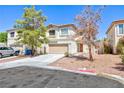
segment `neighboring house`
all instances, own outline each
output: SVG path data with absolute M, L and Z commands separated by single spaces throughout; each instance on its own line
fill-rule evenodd
M 103 54 L 104 52 L 104 40 L 98 40 L 97 42 L 96 40 L 97 52 L 99 54 Z
M 15 29 L 9 29 L 11 30 L 7 30 L 8 34 L 7 41 L 7 45 L 8 47 L 12 47 L 16 49 L 23 50 L 25 46 L 24 45 L 20 45 L 16 43 L 17 41 L 16 42 L 17 36 L 17 30 Z
M 4 43 L 0 43 L 0 47 L 5 47 L 7 45 Z
M 78 52 L 81 52 L 88 53 L 88 46 L 85 44 L 83 44 L 82 40 L 79 40 L 76 39 L 78 35 L 79 38 L 77 39 L 81 38 L 79 37 L 82 36 L 82 33 L 78 33 L 76 26 L 74 24 L 70 24 L 58 25 L 50 24 L 49 26 L 48 24 L 48 29 L 46 34 L 49 40 L 49 43 L 48 44 L 44 44 L 42 45 L 42 49 L 39 49 L 39 51 L 42 50 L 42 52 L 51 53 L 64 53 L 68 52 L 70 54 L 74 54 Z M 7 31 L 8 33 L 8 46 L 13 47 L 18 47 L 16 48 L 21 49 L 21 47 L 24 51 L 25 46 L 23 45 L 17 45 L 16 40 L 17 36 L 17 32 L 16 29 L 12 29 Z M 93 50 L 94 51 L 95 51 L 94 47 Z
M 124 20 L 119 20 L 112 22 L 112 23 L 108 29 L 106 33 L 107 35 L 108 40 L 109 39 L 111 47 L 112 47 L 114 55 L 115 54 L 118 52 L 116 50 L 117 44 L 120 38 L 122 38 L 124 35 Z

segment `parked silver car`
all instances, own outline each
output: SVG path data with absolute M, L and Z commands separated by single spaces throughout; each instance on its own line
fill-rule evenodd
M 2 58 L 4 56 L 10 56 L 15 54 L 15 50 L 14 52 L 13 48 L 9 47 L 0 47 L 0 58 Z

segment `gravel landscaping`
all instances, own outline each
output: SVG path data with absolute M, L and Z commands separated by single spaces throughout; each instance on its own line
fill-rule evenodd
M 91 62 L 86 59 L 81 57 L 83 56 L 79 55 L 81 56 L 66 57 L 63 58 L 49 65 L 52 66 L 59 67 L 72 70 L 81 70 L 85 69 L 88 70 L 92 70 L 98 73 L 105 73 L 117 75 L 124 77 L 124 64 L 122 63 L 119 55 L 115 55 L 106 54 L 102 55 L 97 55 L 95 56 L 95 60 L 92 62 Z

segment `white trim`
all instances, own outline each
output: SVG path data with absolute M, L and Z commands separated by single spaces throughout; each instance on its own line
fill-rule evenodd
M 119 25 L 122 25 L 120 24 L 115 25 L 117 26 L 117 35 L 120 36 L 124 35 L 124 23 L 123 26 L 123 34 L 120 34 L 119 31 Z
M 61 28 L 60 27 L 60 31 L 59 35 L 60 37 L 63 36 L 68 36 L 69 34 L 69 28 L 65 27 Z M 62 29 L 67 29 L 67 34 L 62 34 Z

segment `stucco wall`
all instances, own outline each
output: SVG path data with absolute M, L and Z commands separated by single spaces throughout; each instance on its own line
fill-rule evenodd
M 117 34 L 118 30 L 118 27 L 115 25 L 113 25 L 113 26 L 108 33 L 108 39 L 110 40 L 110 44 L 113 50 L 113 53 L 116 53 L 116 48 L 118 40 Z
M 0 43 L 0 47 L 5 47 L 7 45 L 4 43 Z
M 10 46 L 10 45 L 15 43 L 17 41 L 15 40 L 17 37 L 17 32 L 14 30 L 8 32 L 7 45 Z M 14 37 L 11 37 L 10 34 L 11 32 L 15 32 L 15 33 Z
M 77 44 L 75 41 L 72 41 L 72 40 L 58 40 L 57 43 L 53 43 L 53 44 L 58 44 L 59 45 L 59 44 L 67 44 L 68 45 L 68 51 L 71 54 L 77 53 L 77 47 L 78 47 Z M 49 53 L 49 44 L 46 44 L 45 46 L 46 46 L 46 52 Z M 44 51 L 44 50 L 42 46 L 42 49 L 41 50 Z M 44 46 L 44 45 L 43 46 Z
M 84 54 L 88 54 L 89 53 L 89 49 L 87 44 L 84 44 L 83 47 L 83 52 Z M 93 49 L 91 49 L 93 54 L 97 54 L 94 52 L 96 51 L 95 46 L 90 47 Z
M 116 30 L 115 26 L 113 26 L 108 33 L 108 35 L 107 36 L 110 41 L 111 46 L 115 46 L 115 30 Z
M 71 27 L 61 27 L 63 28 L 53 27 L 55 28 L 50 28 L 47 32 L 47 37 L 50 39 L 68 39 L 72 36 L 76 34 L 75 30 Z M 61 29 L 63 29 L 64 28 L 68 28 L 68 36 L 61 36 Z M 55 30 L 55 37 L 53 38 L 49 38 L 49 30 Z
M 75 41 L 71 41 L 69 44 L 69 53 L 72 54 L 77 53 L 77 51 L 78 47 L 76 42 Z
M 110 43 L 113 49 L 113 53 L 116 53 L 117 52 L 116 49 L 119 39 L 123 37 L 124 35 L 122 34 L 121 36 L 119 33 L 119 29 L 118 24 L 117 24 L 113 26 L 108 33 L 108 38 L 110 39 Z
M 70 26 L 71 27 L 62 27 L 60 28 L 56 27 L 48 29 L 48 30 L 46 34 L 50 41 L 53 40 L 51 41 L 55 41 L 56 44 L 68 44 L 69 52 L 71 54 L 77 53 L 77 44 L 75 40 L 74 42 L 72 38 L 70 38 L 70 37 L 76 34 L 75 29 L 74 28 Z M 15 43 L 16 41 L 15 40 L 17 36 L 17 35 L 16 31 L 12 30 L 8 32 L 8 42 L 7 43 L 9 47 L 10 45 Z M 61 36 L 61 29 L 64 28 L 68 28 L 68 36 Z M 44 51 L 44 45 L 46 48 L 46 52 L 49 53 L 49 44 L 44 44 L 43 43 L 42 48 L 37 49 L 40 51 L 40 49 L 43 53 Z M 49 30 L 55 30 L 55 38 L 49 38 Z M 10 37 L 10 33 L 13 32 L 15 32 L 15 37 Z
M 71 40 L 62 40 L 57 42 L 59 43 L 57 44 L 68 44 L 68 50 L 69 48 L 68 52 L 71 54 L 77 53 L 77 43 L 75 41 Z
M 72 38 L 70 38 L 76 34 L 76 33 L 74 28 L 72 27 L 64 27 L 58 28 L 60 27 L 53 27 L 55 28 L 50 28 L 47 32 L 47 37 L 48 37 L 51 43 L 52 42 L 54 44 L 68 44 L 68 52 L 71 54 L 77 53 L 77 45 L 76 41 L 72 40 Z M 68 35 L 66 36 L 61 36 L 61 29 L 63 29 L 64 28 L 68 28 Z M 49 34 L 49 30 L 55 30 L 55 37 L 53 38 L 49 38 Z M 47 45 L 47 51 L 49 54 L 49 45 Z M 55 41 L 55 42 L 54 43 L 54 41 Z

